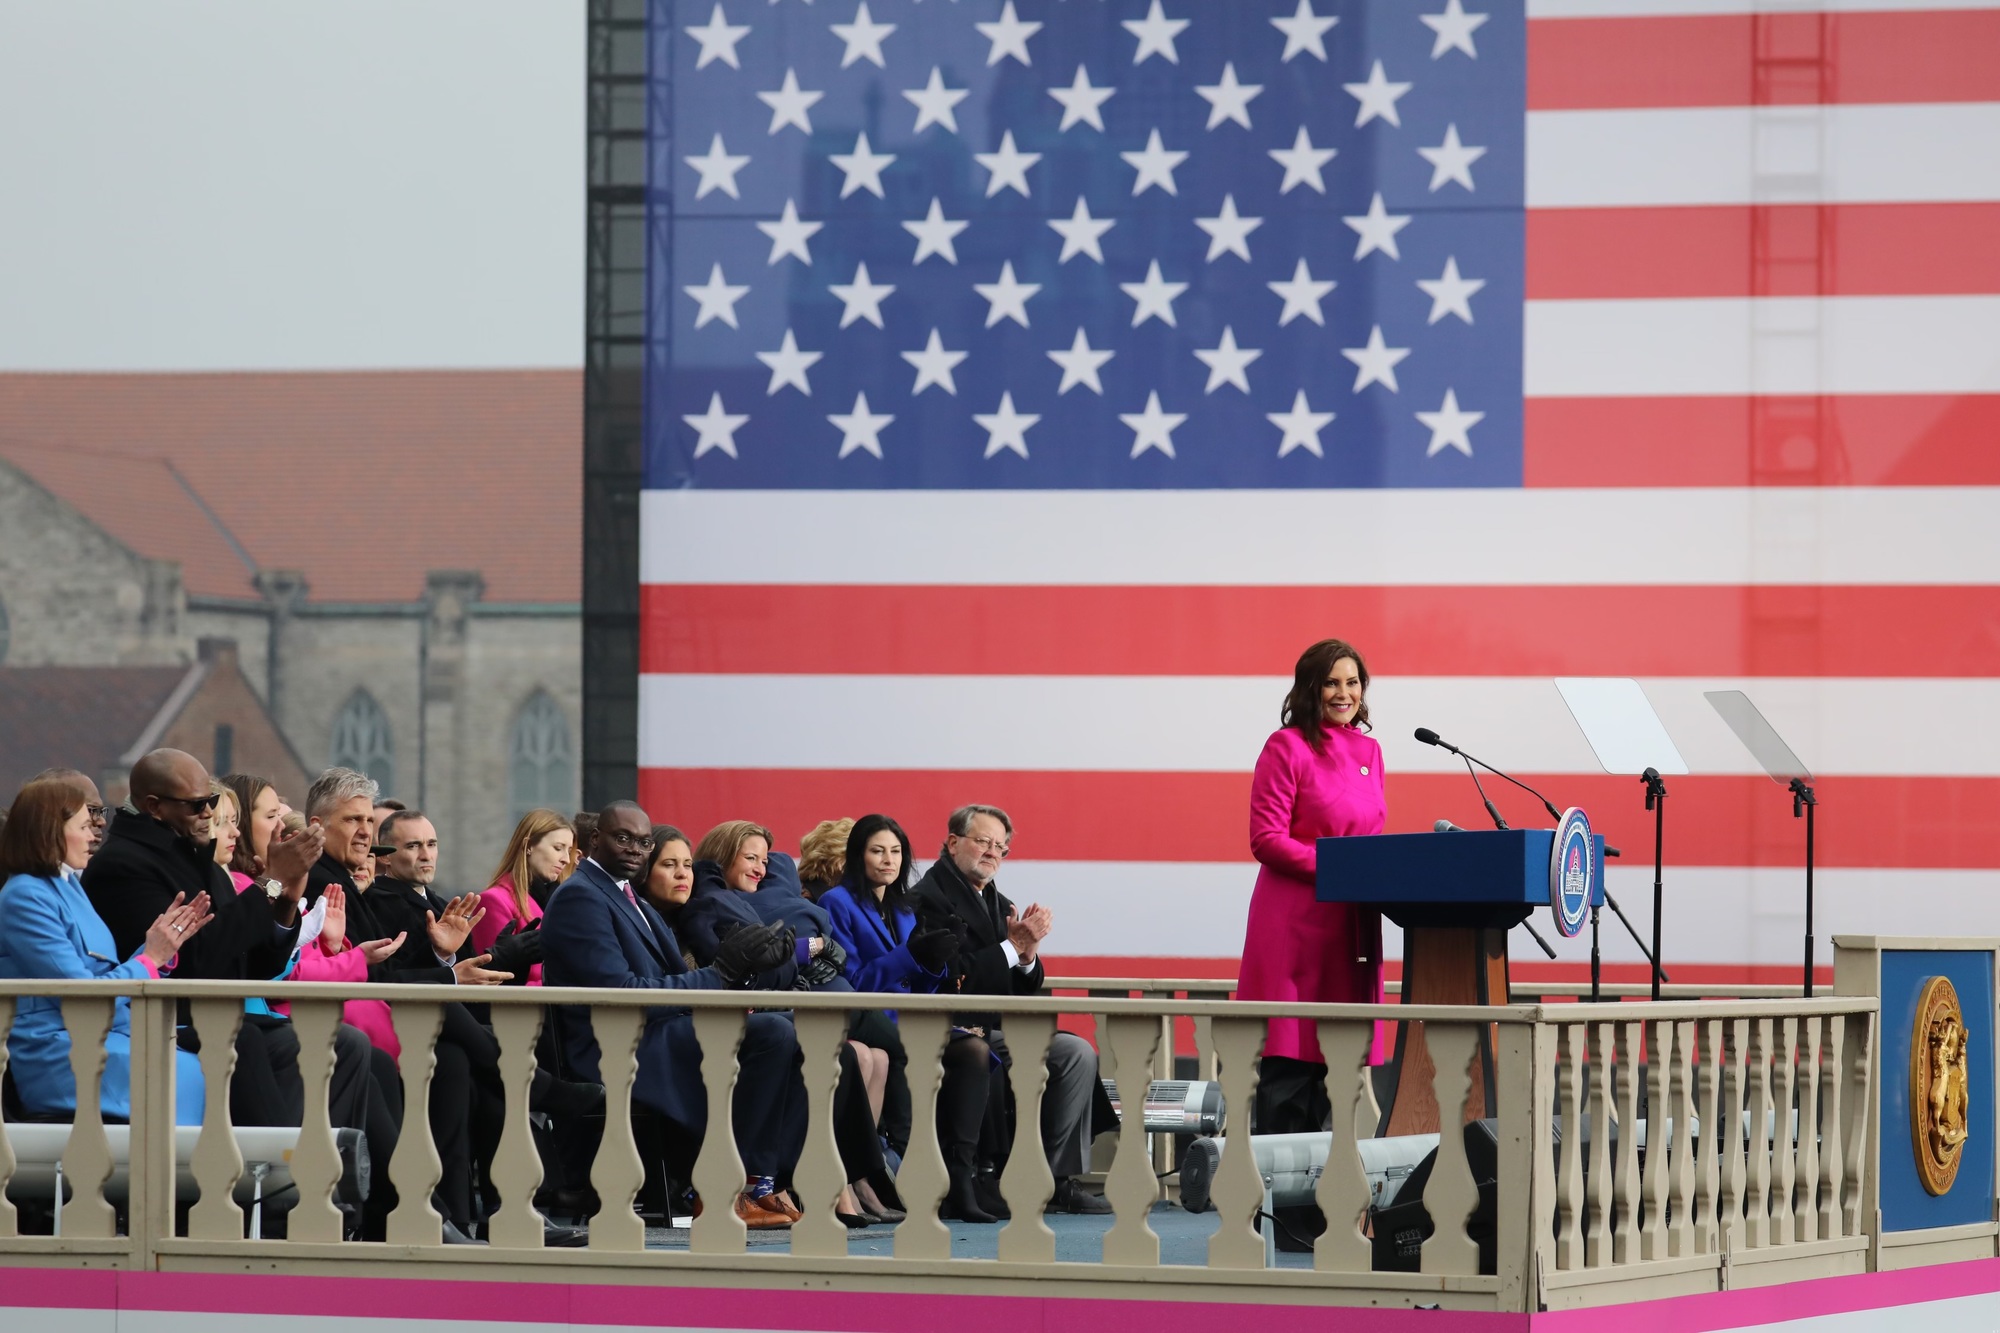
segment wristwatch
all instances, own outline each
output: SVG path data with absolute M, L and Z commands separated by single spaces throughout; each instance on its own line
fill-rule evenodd
M 283 895 L 284 889 L 283 883 L 275 878 L 268 878 L 261 882 L 261 886 L 266 893 L 268 898 L 274 901 Z

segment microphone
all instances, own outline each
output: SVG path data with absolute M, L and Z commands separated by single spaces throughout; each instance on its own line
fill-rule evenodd
M 1474 763 L 1534 796 L 1558 823 L 1562 820 L 1560 811 L 1540 792 L 1508 774 L 1446 742 L 1434 731 L 1428 728 L 1417 728 L 1415 738 L 1421 743 L 1436 746 L 1458 756 L 1466 762 L 1469 770 Z
M 1448 819 L 1440 818 L 1434 822 L 1433 833 L 1439 833 L 1465 831 L 1462 827 L 1457 825 Z

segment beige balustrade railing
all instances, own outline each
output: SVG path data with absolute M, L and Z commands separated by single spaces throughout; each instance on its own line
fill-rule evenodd
M 511 1275 L 612 1266 L 621 1280 L 687 1282 L 750 1269 L 866 1288 L 973 1278 L 998 1291 L 1016 1282 L 1082 1295 L 1135 1281 L 1241 1300 L 1249 1290 L 1288 1291 L 1334 1304 L 1425 1304 L 1518 1311 L 1720 1287 L 1728 1265 L 1788 1262 L 1767 1277 L 1854 1271 L 1866 1245 L 1860 1212 L 1874 1001 L 1854 999 L 1547 1006 L 1275 1005 L 1200 998 L 979 997 L 1006 1018 L 1018 1132 L 1000 1187 L 1014 1214 L 999 1230 L 995 1260 L 953 1259 L 951 1230 L 935 1216 L 948 1179 L 936 1136 L 935 1105 L 954 996 L 494 988 L 469 996 L 442 986 L 168 982 L 0 982 L 0 1030 L 21 994 L 61 997 L 79 1087 L 97 1085 L 114 998 L 132 998 L 133 1102 L 124 1233 L 103 1188 L 113 1166 L 107 1129 L 89 1098 L 70 1131 L 62 1169 L 72 1191 L 58 1236 L 22 1236 L 4 1195 L 14 1156 L 0 1137 L 0 1259 L 201 1269 L 215 1264 L 398 1265 L 409 1275 Z M 1314 1021 L 1327 1059 L 1333 1130 L 1316 1197 L 1329 1223 L 1306 1265 L 1270 1267 L 1255 1219 L 1266 1195 L 1247 1134 L 1228 1134 L 1211 1190 L 1217 1213 L 1202 1264 L 1165 1264 L 1150 1216 L 1161 1203 L 1158 1163 L 1139 1115 L 1125 1118 L 1104 1190 L 1114 1208 L 1097 1263 L 1061 1263 L 1042 1209 L 1054 1186 L 1038 1135 L 1046 1050 L 1063 1014 L 1094 1014 L 1101 1061 L 1126 1107 L 1139 1107 L 1170 1048 L 1175 1019 L 1194 1019 L 1236 1122 L 1252 1101 L 1266 1020 L 1280 1016 Z M 1357 1146 L 1379 1121 L 1367 1055 L 1378 1020 L 1422 1021 L 1434 1069 L 1431 1088 L 1447 1126 L 1469 1118 L 1483 1035 L 1494 1056 L 1498 1106 L 1494 1271 L 1484 1274 L 1469 1223 L 1480 1195 L 1460 1133 L 1444 1133 L 1424 1201 L 1436 1222 L 1415 1273 L 1371 1271 L 1368 1181 Z M 853 1255 L 833 1208 L 844 1178 L 830 1116 L 847 1011 L 875 1003 L 898 1010 L 916 1119 L 898 1185 L 909 1211 L 887 1255 Z M 490 1003 L 505 1092 L 505 1127 L 491 1177 L 501 1202 L 484 1247 L 445 1249 L 431 1196 L 442 1172 L 425 1107 L 444 1004 L 464 997 Z M 528 1097 L 545 1004 L 587 1006 L 603 1053 L 607 1122 L 589 1178 L 601 1202 L 585 1250 L 544 1251 Z M 387 1220 L 387 1243 L 345 1242 L 333 1194 L 343 1169 L 326 1109 L 341 1000 L 358 995 L 392 1003 L 406 1112 L 389 1173 L 400 1201 Z M 747 1011 L 791 1010 L 803 1055 L 810 1128 L 793 1180 L 806 1214 L 783 1243 L 750 1247 L 730 1201 L 744 1179 L 729 1109 Z M 692 1181 L 709 1206 L 694 1220 L 684 1248 L 652 1248 L 633 1205 L 645 1177 L 629 1103 L 647 1008 L 691 1009 L 710 1110 Z M 289 1170 L 299 1192 L 284 1239 L 250 1240 L 235 1188 L 246 1167 L 229 1122 L 227 1085 L 246 996 L 290 1003 L 308 1108 Z M 175 1204 L 174 1011 L 185 998 L 201 1041 L 207 1100 L 190 1168 L 201 1197 L 180 1225 Z

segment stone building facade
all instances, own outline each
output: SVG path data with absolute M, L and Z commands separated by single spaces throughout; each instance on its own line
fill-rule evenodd
M 0 376 L 0 667 L 187 665 L 224 643 L 308 774 L 338 762 L 378 775 L 387 794 L 428 812 L 440 832 L 440 885 L 456 891 L 484 887 L 519 812 L 537 805 L 576 808 L 581 736 L 579 385 L 573 373 L 485 372 L 471 374 L 186 376 Z M 359 487 L 300 493 L 297 478 L 332 456 L 353 468 Z M 409 502 L 392 507 L 370 503 L 377 480 Z M 266 457 L 289 435 L 291 468 Z M 383 380 L 398 402 L 382 404 Z

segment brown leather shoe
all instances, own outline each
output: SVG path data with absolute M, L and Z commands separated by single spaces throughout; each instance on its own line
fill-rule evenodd
M 803 1218 L 803 1212 L 791 1200 L 787 1193 L 779 1191 L 764 1196 L 754 1202 L 774 1214 L 784 1218 L 788 1224 L 797 1222 Z
M 735 1213 L 748 1229 L 782 1229 L 791 1227 L 792 1219 L 782 1213 L 765 1208 L 762 1200 L 754 1200 L 740 1193 L 735 1200 Z

